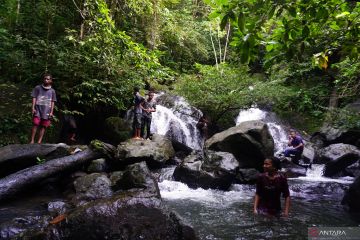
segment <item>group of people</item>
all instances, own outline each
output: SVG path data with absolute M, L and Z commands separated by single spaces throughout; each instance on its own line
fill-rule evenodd
M 145 99 L 140 93 L 140 89 L 137 87 L 134 88 L 134 102 L 133 115 L 134 113 L 133 122 L 133 139 L 150 139 L 151 135 L 150 128 L 151 130 L 152 113 L 156 111 L 156 103 L 154 97 L 154 91 L 150 89 Z
M 281 204 L 280 199 L 282 194 L 285 200 L 283 215 L 288 217 L 290 205 L 290 194 L 286 176 L 279 172 L 281 168 L 281 162 L 277 157 L 266 158 L 263 164 L 264 173 L 259 175 L 256 186 L 256 191 L 253 210 L 255 214 L 262 214 L 274 216 L 279 216 L 281 213 Z M 54 111 L 54 105 L 57 100 L 55 91 L 52 87 L 53 80 L 51 74 L 45 74 L 43 78 L 43 83 L 35 87 L 31 93 L 32 99 L 32 111 L 33 117 L 32 119 L 33 125 L 31 133 L 31 143 L 35 143 L 35 135 L 40 127 L 37 143 L 41 143 L 45 132 L 45 129 L 50 126 Z M 146 98 L 140 96 L 139 88 L 134 87 L 134 105 L 133 114 L 134 112 L 133 123 L 134 139 L 149 139 L 151 135 L 150 133 L 152 113 L 156 111 L 156 103 L 154 99 L 154 91 L 149 91 Z M 297 160 L 304 150 L 304 144 L 302 138 L 293 130 L 290 131 L 288 146 L 283 153 L 285 157 L 295 157 Z M 199 120 L 198 126 L 206 135 L 208 121 L 205 117 Z M 71 135 L 72 139 L 75 136 Z

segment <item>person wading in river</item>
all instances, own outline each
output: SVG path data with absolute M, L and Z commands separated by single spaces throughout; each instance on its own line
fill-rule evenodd
M 280 160 L 274 157 L 265 159 L 263 166 L 265 172 L 259 175 L 257 180 L 255 197 L 253 210 L 255 214 L 262 214 L 274 216 L 280 216 L 281 212 L 281 203 L 280 198 L 282 194 L 285 199 L 285 205 L 283 215 L 287 217 L 289 213 L 290 201 L 290 195 L 287 180 L 285 176 L 278 172 L 279 169 L 281 169 L 281 165 Z

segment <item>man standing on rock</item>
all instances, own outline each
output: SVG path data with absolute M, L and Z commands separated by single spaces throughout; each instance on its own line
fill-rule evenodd
M 290 132 L 288 144 L 289 147 L 285 149 L 284 154 L 285 157 L 294 157 L 295 161 L 298 161 L 301 157 L 304 148 L 304 144 L 302 138 L 298 135 L 297 135 L 295 130 L 290 130 Z
M 150 90 L 148 94 L 148 98 L 142 103 L 143 115 L 141 129 L 141 136 L 145 139 L 150 139 L 150 132 L 152 116 L 152 112 L 155 112 L 156 110 L 156 103 L 154 99 L 154 91 Z
M 134 134 L 133 139 L 137 139 L 137 140 L 141 139 L 141 134 L 142 116 L 143 110 L 142 103 L 144 102 L 144 98 L 141 96 L 139 90 L 141 90 L 137 87 L 134 87 L 134 104 L 133 115 L 134 113 L 133 122 L 133 128 Z
M 36 132 L 40 126 L 38 141 L 37 143 L 41 143 L 45 132 L 46 128 L 50 126 L 53 116 L 54 106 L 57 100 L 55 91 L 52 87 L 52 75 L 47 73 L 43 78 L 43 84 L 37 86 L 33 89 L 31 94 L 32 98 L 32 107 L 33 121 L 33 125 L 31 133 L 31 142 L 29 142 L 34 144 Z

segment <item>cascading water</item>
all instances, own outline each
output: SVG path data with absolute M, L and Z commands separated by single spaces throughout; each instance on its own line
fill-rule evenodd
M 151 132 L 167 136 L 180 142 L 194 149 L 201 149 L 203 144 L 203 139 L 199 131 L 196 126 L 198 120 L 202 114 L 200 111 L 190 106 L 184 99 L 180 97 L 176 97 L 173 108 L 168 108 L 160 104 L 157 105 L 156 111 L 152 115 L 153 117 L 151 127 Z
M 352 180 L 348 179 L 329 179 L 322 176 L 324 165 L 313 164 L 313 169 L 309 169 L 306 177 L 289 179 L 289 186 L 291 194 L 290 217 L 277 219 L 254 215 L 252 211 L 255 185 L 240 185 L 234 184 L 229 191 L 197 189 L 191 189 L 185 184 L 173 181 L 172 176 L 175 166 L 161 170 L 159 186 L 162 197 L 167 205 L 178 213 L 184 220 L 192 225 L 199 234 L 200 239 L 270 239 L 307 239 L 307 228 L 313 226 L 354 226 L 358 225 L 340 205 L 341 199 Z M 271 114 L 255 108 L 241 111 L 236 121 L 237 126 L 240 122 L 252 120 L 262 120 L 268 123 L 270 131 L 274 139 L 277 151 L 283 150 L 287 143 L 287 134 Z
M 238 125 L 243 122 L 253 120 L 262 120 L 266 122 L 269 128 L 270 133 L 272 136 L 274 140 L 275 146 L 275 153 L 278 153 L 282 151 L 287 145 L 288 140 L 287 135 L 285 131 L 281 125 L 276 122 L 276 117 L 267 112 L 264 111 L 258 108 L 253 107 L 246 110 L 241 110 L 239 113 L 238 117 L 236 119 L 236 125 Z

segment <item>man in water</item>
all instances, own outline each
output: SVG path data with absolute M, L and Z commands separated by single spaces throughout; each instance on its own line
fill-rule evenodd
M 265 160 L 263 165 L 264 173 L 259 175 L 257 180 L 256 187 L 256 191 L 253 210 L 255 214 L 263 214 L 273 216 L 280 216 L 281 212 L 281 203 L 280 198 L 282 194 L 285 199 L 285 205 L 283 215 L 287 217 L 289 213 L 290 201 L 290 194 L 286 177 L 278 172 L 281 168 L 280 160 L 274 157 L 270 157 Z

